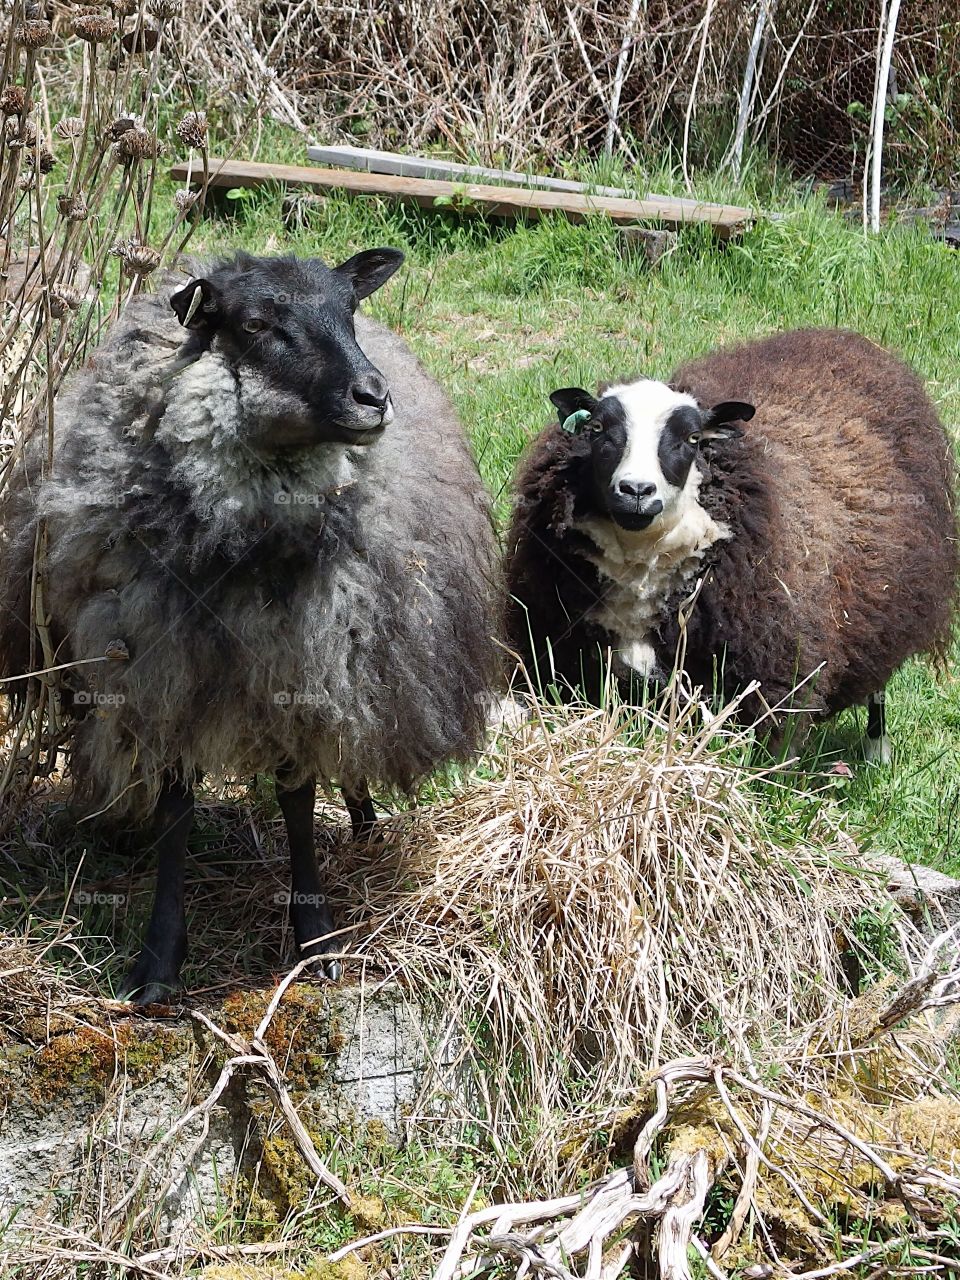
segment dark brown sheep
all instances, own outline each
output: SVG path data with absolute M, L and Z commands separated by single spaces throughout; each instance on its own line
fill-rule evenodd
M 953 451 L 920 380 L 899 358 L 855 333 L 830 329 L 786 333 L 707 355 L 678 368 L 668 385 L 640 379 L 603 387 L 599 399 L 576 387 L 553 393 L 561 421 L 539 433 L 521 462 L 507 553 L 509 636 L 536 680 L 580 687 L 591 700 L 599 699 L 607 651 L 622 686 L 638 677 L 661 681 L 674 665 L 679 637 L 679 607 L 703 581 L 687 623 L 684 667 L 692 682 L 729 697 L 759 679 L 761 697 L 748 699 L 747 714 L 759 713 L 764 702 L 822 718 L 861 701 L 871 703 L 867 755 L 888 758 L 882 722 L 882 693 L 889 677 L 912 654 L 931 653 L 942 659 L 950 640 L 958 571 Z

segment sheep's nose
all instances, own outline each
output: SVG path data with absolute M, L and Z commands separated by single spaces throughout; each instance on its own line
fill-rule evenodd
M 629 480 L 620 480 L 617 486 L 617 491 L 621 496 L 642 499 L 654 496 L 658 488 L 655 483 L 645 483 Z
M 389 399 L 389 388 L 387 382 L 379 373 L 371 372 L 355 379 L 351 385 L 351 393 L 354 400 L 360 404 L 370 406 L 385 412 Z

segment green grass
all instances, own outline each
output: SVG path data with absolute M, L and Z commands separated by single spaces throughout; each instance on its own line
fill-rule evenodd
M 576 227 L 559 218 L 510 226 L 451 212 L 426 213 L 374 199 L 361 202 L 332 196 L 291 230 L 283 228 L 280 191 L 259 191 L 240 201 L 218 203 L 228 216 L 204 219 L 190 247 L 207 253 L 242 246 L 258 252 L 292 251 L 335 261 L 360 247 L 390 243 L 408 253 L 407 267 L 373 300 L 372 311 L 403 334 L 451 394 L 470 432 L 501 523 L 507 517 L 511 474 L 524 443 L 553 415 L 547 397 L 552 388 L 632 373 L 666 376 L 679 362 L 722 343 L 810 323 L 849 326 L 900 352 L 921 373 L 955 439 L 960 435 L 960 255 L 931 240 L 924 229 L 894 224 L 875 237 L 753 165 L 740 192 L 718 179 L 704 179 L 697 195 L 753 203 L 776 201 L 777 220 L 761 219 L 740 241 L 722 246 L 704 228 L 687 228 L 657 271 L 618 255 L 616 230 L 602 218 Z M 848 712 L 824 735 L 816 769 L 839 757 L 852 766 L 856 778 L 829 800 L 859 839 L 900 856 L 960 874 L 960 666 L 955 652 L 950 672 L 939 678 L 923 663 L 911 663 L 891 682 L 888 712 L 898 760 L 888 771 L 863 768 L 859 744 L 862 712 Z M 590 171 L 596 181 L 621 181 L 640 189 L 679 190 L 677 175 L 668 169 L 637 177 L 609 165 Z

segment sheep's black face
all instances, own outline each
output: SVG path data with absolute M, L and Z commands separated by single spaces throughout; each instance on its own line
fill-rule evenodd
M 607 389 L 599 400 L 578 387 L 555 391 L 550 398 L 559 411 L 561 424 L 567 430 L 586 434 L 590 443 L 595 505 L 623 529 L 638 533 L 679 515 L 699 479 L 695 464 L 699 448 L 703 442 L 734 438 L 742 433 L 732 422 L 752 418 L 754 407 L 740 402 L 724 402 L 705 412 L 692 397 L 657 381 L 641 380 Z
M 381 373 L 370 363 L 356 341 L 353 316 L 359 301 L 379 288 L 401 265 L 404 255 L 393 249 L 377 249 L 359 253 L 333 270 L 317 259 L 257 258 L 242 254 L 175 293 L 170 302 L 183 324 L 191 330 L 193 345 L 222 357 L 234 374 L 246 441 L 257 448 L 280 450 L 333 442 L 357 445 L 372 444 L 394 417 L 389 386 Z

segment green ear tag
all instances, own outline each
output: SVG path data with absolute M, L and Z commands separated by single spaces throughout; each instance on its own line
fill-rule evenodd
M 592 417 L 591 411 L 586 409 L 580 409 L 568 416 L 561 424 L 561 429 L 570 434 L 577 434 L 581 426 Z

